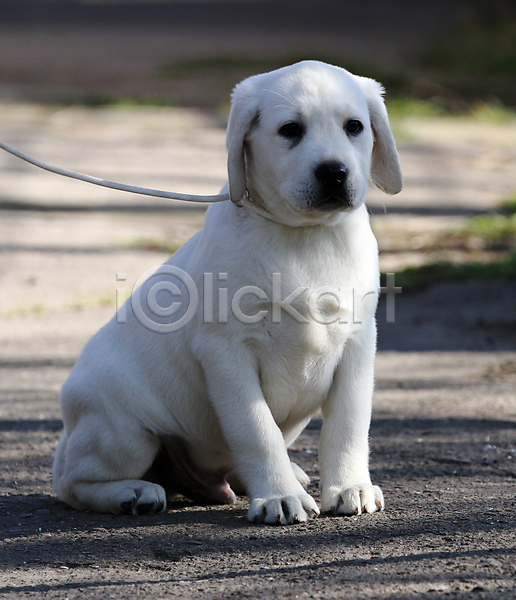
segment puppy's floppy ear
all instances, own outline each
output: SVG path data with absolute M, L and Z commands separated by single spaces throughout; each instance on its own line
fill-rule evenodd
M 232 95 L 232 104 L 227 128 L 226 143 L 228 154 L 228 173 L 230 196 L 232 203 L 239 203 L 245 194 L 247 185 L 244 142 L 253 122 L 258 116 L 258 100 L 255 88 L 256 76 L 245 80 L 236 86 Z
M 367 101 L 374 137 L 370 177 L 373 183 L 384 192 L 391 194 L 396 194 L 401 191 L 403 184 L 401 167 L 395 141 L 390 126 L 387 112 L 383 98 L 384 89 L 379 83 L 372 79 L 356 76 L 357 81 Z

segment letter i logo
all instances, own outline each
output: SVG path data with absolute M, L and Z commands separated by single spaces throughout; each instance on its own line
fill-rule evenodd
M 125 305 L 126 295 L 126 287 L 116 287 L 116 323 L 126 323 L 126 309 Z M 126 273 L 116 273 L 116 281 L 126 281 Z

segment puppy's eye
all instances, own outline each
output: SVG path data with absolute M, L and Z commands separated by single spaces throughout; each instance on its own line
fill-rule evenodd
M 363 125 L 359 120 L 351 119 L 346 123 L 345 128 L 348 134 L 355 136 L 361 133 L 364 129 Z
M 301 137 L 304 131 L 303 127 L 299 124 L 295 122 L 288 122 L 279 129 L 278 133 L 283 137 L 290 139 Z

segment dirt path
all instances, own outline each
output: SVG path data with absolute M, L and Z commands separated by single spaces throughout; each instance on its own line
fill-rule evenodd
M 117 273 L 125 273 L 127 289 L 143 271 L 168 257 L 165 245 L 179 245 L 202 225 L 203 209 L 152 202 L 61 180 L 0 155 L 0 460 L 3 468 L 0 483 L 0 594 L 6 598 L 261 598 L 268 595 L 283 598 L 516 598 L 516 411 L 515 284 L 490 283 L 440 286 L 397 298 L 396 324 L 384 323 L 385 306 L 381 306 L 377 386 L 371 436 L 371 472 L 386 494 L 387 510 L 378 515 L 338 519 L 326 518 L 287 528 L 256 527 L 246 523 L 246 499 L 231 508 L 193 506 L 190 502 L 173 503 L 164 515 L 136 519 L 74 512 L 52 496 L 50 470 L 61 426 L 57 397 L 61 386 L 87 338 L 113 315 Z M 224 181 L 223 131 L 217 121 L 196 112 L 148 109 L 52 111 L 28 106 L 3 109 L 0 119 L 4 139 L 57 164 L 141 185 L 212 194 Z M 399 136 L 407 184 L 404 194 L 392 199 L 373 194 L 374 224 L 384 248 L 383 267 L 387 270 L 429 259 L 430 253 L 392 242 L 459 226 L 467 216 L 493 208 L 516 184 L 514 169 L 514 127 L 434 120 L 409 123 L 411 135 Z M 320 423 L 316 418 L 292 449 L 292 457 L 312 476 L 311 492 L 318 497 L 317 441 Z
M 56 598 L 215 598 L 276 596 L 282 598 L 441 598 L 516 598 L 514 530 L 516 525 L 514 375 L 493 367 L 516 360 L 516 354 L 387 352 L 379 354 L 377 391 L 371 435 L 373 479 L 381 484 L 387 499 L 387 510 L 379 515 L 345 518 L 322 518 L 307 524 L 283 528 L 249 526 L 245 516 L 248 503 L 243 499 L 233 508 L 193 506 L 190 502 L 174 502 L 163 516 L 134 518 L 78 513 L 56 501 L 51 492 L 50 473 L 52 457 L 61 425 L 55 396 L 73 361 L 73 355 L 50 361 L 45 357 L 2 362 L 2 441 L 0 450 L 3 467 L 1 509 L 2 523 L 0 591 L 5 598 L 35 597 Z M 317 444 L 320 422 L 315 419 L 290 454 L 313 478 L 311 490 L 317 498 Z M 40 336 L 40 342 L 57 340 Z M 73 325 L 65 318 L 60 326 Z

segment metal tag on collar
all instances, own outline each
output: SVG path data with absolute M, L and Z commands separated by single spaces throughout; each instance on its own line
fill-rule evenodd
M 245 198 L 248 202 L 252 202 L 251 198 L 250 198 L 248 189 L 246 188 L 244 196 Z M 237 202 L 232 200 L 233 203 L 236 207 L 241 208 L 244 206 L 241 201 L 239 201 Z

